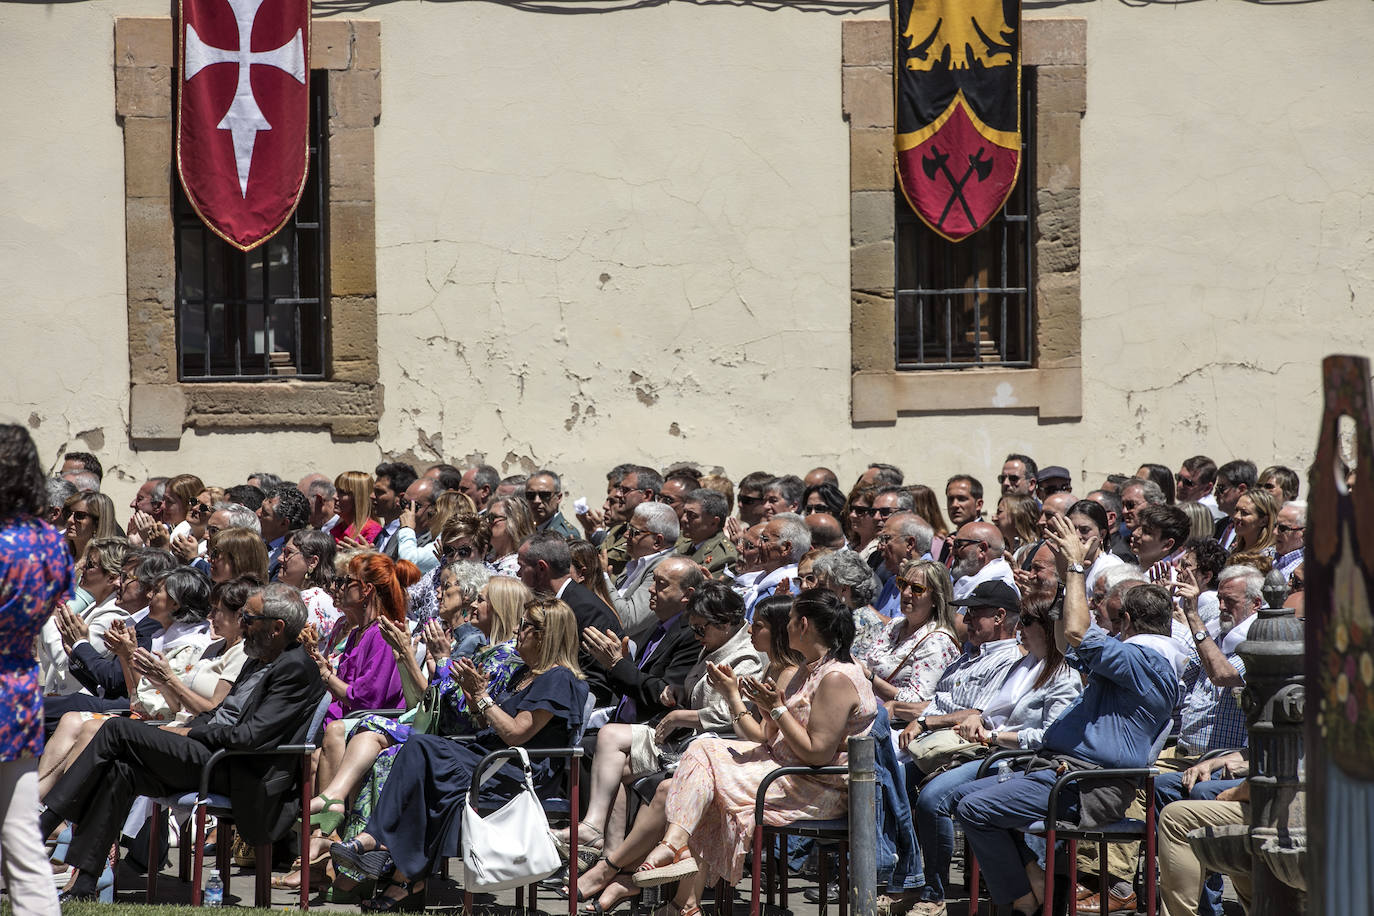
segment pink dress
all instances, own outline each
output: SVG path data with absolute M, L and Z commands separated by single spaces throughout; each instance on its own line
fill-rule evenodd
M 690 846 L 709 879 L 722 875 L 731 885 L 740 881 L 744 857 L 752 841 L 754 804 L 757 791 L 765 775 L 778 767 L 802 764 L 779 731 L 767 746 L 748 741 L 702 738 L 690 744 L 680 761 L 665 805 L 668 822 L 683 824 L 691 819 L 687 812 L 706 808 L 690 839 Z M 770 784 L 764 815 L 766 823 L 779 826 L 803 819 L 828 819 L 843 816 L 847 810 L 847 793 L 843 777 L 787 776 Z M 848 720 L 838 753 L 827 765 L 847 764 L 847 738 L 867 734 L 876 716 L 877 703 L 870 684 L 860 665 L 826 658 L 799 683 L 790 683 L 784 705 L 803 727 L 809 723 L 812 696 L 825 675 L 837 671 L 850 679 L 859 695 L 858 705 Z

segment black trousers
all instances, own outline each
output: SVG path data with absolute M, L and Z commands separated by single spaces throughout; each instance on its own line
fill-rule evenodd
M 155 797 L 197 790 L 203 768 L 213 751 L 196 740 L 173 734 L 139 720 L 117 718 L 106 721 L 83 753 L 64 774 L 45 799 L 48 808 L 74 824 L 67 861 L 81 871 L 98 874 L 102 868 L 135 799 L 141 795 Z M 228 793 L 228 769 L 218 770 L 210 785 L 213 792 Z

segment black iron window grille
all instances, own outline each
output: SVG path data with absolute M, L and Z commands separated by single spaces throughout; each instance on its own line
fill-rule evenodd
M 1022 158 L 1018 181 L 1002 210 L 991 223 L 960 243 L 949 242 L 930 230 L 911 209 L 900 189 L 896 193 L 896 369 L 956 369 L 985 364 L 1020 369 L 1033 365 L 1034 315 L 1034 282 L 1035 68 L 1022 68 Z
M 209 230 L 193 210 L 178 180 L 174 176 L 175 214 L 177 351 L 179 380 L 187 382 L 289 378 L 320 379 L 326 376 L 327 354 L 326 221 L 324 128 L 327 123 L 327 74 L 315 71 L 311 77 L 308 179 L 298 207 L 290 221 L 268 241 L 249 252 L 241 252 Z

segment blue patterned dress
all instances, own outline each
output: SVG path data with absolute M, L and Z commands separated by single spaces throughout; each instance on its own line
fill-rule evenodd
M 44 747 L 43 707 L 39 668 L 34 651 L 35 641 L 58 596 L 67 597 L 71 591 L 73 565 L 61 534 L 46 522 L 30 517 L 13 518 L 0 532 L 0 761 L 40 756 Z

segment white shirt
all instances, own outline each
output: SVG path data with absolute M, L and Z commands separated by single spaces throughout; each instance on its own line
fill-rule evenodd
M 1005 559 L 998 557 L 974 574 L 963 577 L 954 584 L 953 591 L 953 597 L 956 601 L 961 600 L 971 594 L 978 585 L 986 581 L 1000 579 L 1010 586 L 1019 596 L 1020 592 L 1015 583 L 1012 569 Z
M 1254 613 L 1243 621 L 1233 626 L 1231 630 L 1223 635 L 1221 646 L 1222 652 L 1227 655 L 1235 654 L 1238 648 L 1248 637 L 1248 631 L 1251 626 L 1258 618 L 1258 613 Z
M 1215 521 L 1228 516 L 1218 506 L 1214 493 L 1209 493 L 1196 501 L 1201 505 L 1207 508 L 1212 515 Z
M 1126 564 L 1123 559 L 1103 549 L 1099 549 L 1098 555 L 1086 572 L 1084 578 L 1085 585 L 1088 596 L 1092 596 L 1095 583 L 1100 575 L 1110 568 Z
M 771 593 L 784 577 L 795 581 L 797 577 L 797 564 L 791 564 L 779 568 L 765 575 L 760 575 L 741 593 L 746 607 L 746 616 L 752 620 L 753 607 L 762 597 Z
M 1003 725 L 1019 699 L 1028 692 L 1043 668 L 1044 660 L 1026 654 L 1013 666 L 993 700 L 982 713 L 982 718 L 986 726 L 995 729 Z

